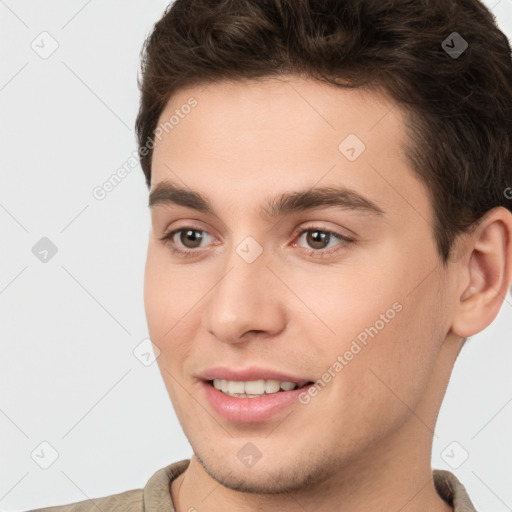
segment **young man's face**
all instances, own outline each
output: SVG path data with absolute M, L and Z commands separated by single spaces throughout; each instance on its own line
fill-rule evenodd
M 166 183 L 201 195 L 211 206 L 212 213 L 166 201 L 166 193 L 159 194 L 153 208 L 145 280 L 145 304 L 151 340 L 161 349 L 158 363 L 183 430 L 207 473 L 228 487 L 263 492 L 291 491 L 362 463 L 381 472 L 388 458 L 405 457 L 428 464 L 435 419 L 461 340 L 450 330 L 456 282 L 451 264 L 443 269 L 433 238 L 434 213 L 425 188 L 413 174 L 404 155 L 405 119 L 397 106 L 372 92 L 343 89 L 290 77 L 265 82 L 220 83 L 183 90 L 173 97 L 160 118 L 161 124 L 175 116 L 156 144 L 153 157 L 151 191 Z M 237 381 L 273 380 L 299 382 L 318 382 L 316 386 L 253 398 L 230 397 L 210 386 L 214 377 Z M 287 201 L 278 216 L 263 215 L 262 208 L 278 210 L 280 196 L 329 187 L 350 189 L 354 195 L 338 193 L 330 205 L 308 202 L 312 208 L 296 208 L 299 202 Z M 248 391 L 257 394 L 263 389 L 258 383 L 247 386 Z M 166 233 L 181 229 L 168 242 L 160 240 Z M 191 251 L 187 257 L 173 252 L 171 248 Z M 228 384 L 228 390 L 240 392 L 240 384 Z M 198 104 L 183 108 L 193 95 Z

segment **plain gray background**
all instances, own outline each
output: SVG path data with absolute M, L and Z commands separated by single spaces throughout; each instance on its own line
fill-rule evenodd
M 18 511 L 85 500 L 144 486 L 156 469 L 190 456 L 191 450 L 175 416 L 157 366 L 147 361 L 148 335 L 143 302 L 143 276 L 147 239 L 150 228 L 146 186 L 138 164 L 103 200 L 92 193 L 123 165 L 128 169 L 136 148 L 133 126 L 138 106 L 137 73 L 142 42 L 167 5 L 167 1 L 0 1 L 1 74 L 0 201 L 1 256 L 0 295 L 2 317 L 0 421 L 2 457 L 0 467 L 0 509 Z M 497 318 L 489 328 L 469 340 L 458 359 L 440 414 L 433 446 L 432 467 L 452 470 L 463 482 L 478 510 L 512 511 L 512 396 L 511 361 L 512 298 L 509 294 Z M 496 16 L 501 29 L 512 38 L 512 0 L 485 1 Z

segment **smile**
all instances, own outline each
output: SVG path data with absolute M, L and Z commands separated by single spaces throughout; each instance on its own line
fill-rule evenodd
M 257 398 L 267 394 L 272 394 L 284 391 L 290 391 L 304 386 L 308 382 L 303 382 L 299 383 L 287 381 L 280 381 L 272 379 L 266 380 L 262 379 L 250 381 L 237 381 L 221 379 L 213 379 L 210 383 L 218 390 L 229 396 L 241 398 Z
M 211 408 L 212 412 L 230 422 L 245 423 L 259 423 L 267 421 L 286 409 L 295 406 L 300 406 L 299 395 L 305 392 L 306 388 L 314 384 L 310 381 L 306 382 L 281 381 L 270 379 L 262 379 L 251 381 L 236 381 L 221 379 L 202 381 L 201 385 L 205 397 Z

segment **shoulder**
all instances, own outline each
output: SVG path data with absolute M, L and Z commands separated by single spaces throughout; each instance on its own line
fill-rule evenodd
M 73 503 L 34 509 L 25 512 L 143 512 L 147 510 L 160 510 L 170 512 L 174 512 L 174 507 L 171 496 L 169 484 L 179 475 L 185 471 L 189 464 L 190 459 L 184 459 L 157 470 L 149 479 L 144 488 L 130 490 L 119 493 L 97 498 L 93 498 Z
M 98 498 L 94 498 L 68 504 L 52 506 L 43 508 L 34 509 L 26 512 L 99 512 L 97 510 L 113 512 L 141 512 L 144 510 L 143 497 L 143 489 L 136 489 Z
M 435 487 L 439 495 L 448 503 L 452 506 L 455 512 L 477 512 L 471 500 L 465 487 L 454 474 L 446 470 L 435 469 L 433 472 L 433 476 Z

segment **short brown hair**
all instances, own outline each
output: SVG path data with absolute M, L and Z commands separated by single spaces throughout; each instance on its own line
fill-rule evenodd
M 139 155 L 147 186 L 151 183 L 152 146 L 148 149 L 162 111 L 172 95 L 180 88 L 223 80 L 241 80 L 265 78 L 287 73 L 314 79 L 342 87 L 368 87 L 385 93 L 404 108 L 411 145 L 405 149 L 410 165 L 428 189 L 435 213 L 434 235 L 440 256 L 445 265 L 457 235 L 470 230 L 490 208 L 501 206 L 511 210 L 512 202 L 506 193 L 512 185 L 512 61 L 509 41 L 496 24 L 494 15 L 478 0 L 176 0 L 169 5 L 145 42 L 141 54 L 140 107 L 136 121 Z M 454 32 L 469 44 L 462 54 L 455 56 L 444 49 L 454 46 Z

